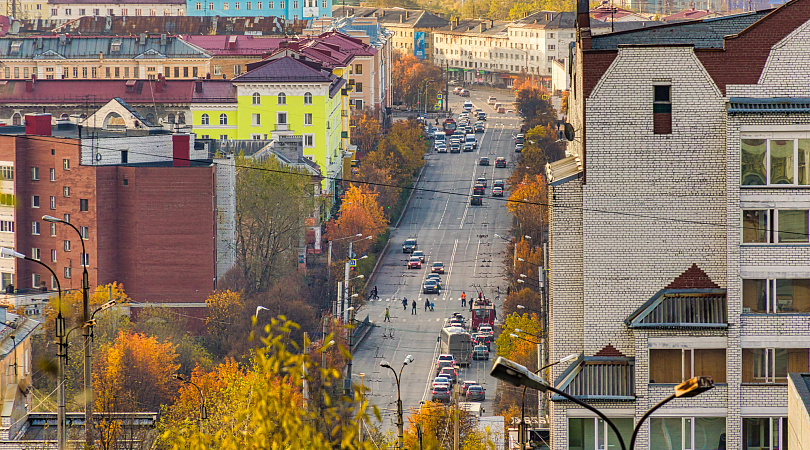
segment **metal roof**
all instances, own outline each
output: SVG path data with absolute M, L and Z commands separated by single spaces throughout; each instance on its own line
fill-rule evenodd
M 0 59 L 99 59 L 103 58 L 122 59 L 145 58 L 174 58 L 178 57 L 207 59 L 211 57 L 203 50 L 175 36 L 117 36 L 79 37 L 73 36 L 60 35 L 56 36 L 10 37 L 0 37 Z
M 581 356 L 567 368 L 555 382 L 556 388 L 580 400 L 623 401 L 635 401 L 634 368 L 634 358 L 613 356 L 609 357 L 586 357 Z M 550 398 L 554 401 L 565 401 L 566 399 L 559 395 L 554 395 Z
M 634 312 L 624 321 L 629 328 L 727 328 L 728 324 L 727 318 L 726 295 L 726 289 L 663 289 L 655 294 L 652 298 Z
M 805 113 L 810 112 L 810 98 L 805 97 L 799 98 L 749 98 L 733 97 L 729 99 L 728 110 L 729 113 Z

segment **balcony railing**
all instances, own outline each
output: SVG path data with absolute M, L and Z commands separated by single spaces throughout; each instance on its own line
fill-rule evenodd
M 289 124 L 285 123 L 277 123 L 276 126 L 275 131 L 289 131 Z

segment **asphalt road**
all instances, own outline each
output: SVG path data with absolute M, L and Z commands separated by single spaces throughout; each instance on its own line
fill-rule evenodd
M 412 408 L 418 408 L 421 401 L 430 399 L 435 360 L 439 352 L 437 340 L 445 318 L 459 310 L 469 319 L 469 309 L 461 309 L 460 294 L 465 291 L 469 299 L 476 295 L 476 285 L 495 301 L 499 320 L 507 285 L 504 278 L 503 258 L 507 243 L 495 236 L 508 234 L 511 218 L 502 199 L 490 197 L 493 180 L 506 180 L 515 166 L 514 136 L 518 131 L 520 121 L 515 114 L 497 114 L 485 103 L 488 95 L 497 95 L 502 102 L 504 94 L 473 88 L 470 100 L 488 114 L 486 133 L 477 135 L 480 145 L 476 152 L 432 154 L 426 156 L 426 166 L 399 227 L 392 230 L 391 241 L 370 286 L 378 286 L 380 300 L 367 303 L 355 316 L 360 320 L 367 315 L 379 327 L 372 330 L 354 356 L 353 381 L 369 388 L 369 398 L 383 413 L 383 427 L 388 430 L 395 428 L 397 391 L 394 377 L 390 370 L 379 366 L 384 359 L 398 370 L 407 355 L 413 355 L 414 361 L 402 370 L 401 393 L 406 420 Z M 482 406 L 486 415 L 492 415 L 491 400 L 495 393 L 496 381 L 488 375 L 495 354 L 491 354 L 490 361 L 474 361 L 458 375 L 461 380 L 477 380 L 485 387 L 487 399 Z M 439 295 L 424 295 L 420 289 L 433 261 L 443 261 L 446 273 L 442 276 L 443 289 Z M 406 265 L 409 255 L 402 253 L 402 244 L 406 238 L 418 238 L 418 249 L 425 252 L 426 262 L 421 270 L 408 270 Z M 489 179 L 483 206 L 471 206 L 469 200 L 474 180 L 482 175 Z M 464 98 L 451 94 L 451 109 L 461 111 Z M 493 167 L 497 156 L 505 156 L 509 162 L 506 169 Z M 424 303 L 427 297 L 435 304 L 435 311 L 424 311 Z M 478 166 L 480 156 L 489 156 L 491 166 Z M 391 323 L 383 322 L 386 307 L 390 308 Z M 415 299 L 417 303 L 416 315 L 412 315 L 410 302 Z M 408 297 L 409 306 L 403 311 L 402 297 Z M 506 190 L 504 200 L 510 195 Z

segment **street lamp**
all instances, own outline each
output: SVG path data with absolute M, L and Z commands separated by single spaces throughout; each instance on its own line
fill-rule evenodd
M 385 359 L 380 364 L 381 367 L 390 369 L 394 374 L 397 386 L 397 415 L 398 437 L 398 448 L 401 450 L 404 446 L 404 429 L 402 405 L 400 390 L 401 373 L 405 366 L 414 361 L 413 355 L 407 355 L 398 373 Z
M 57 339 L 59 364 L 58 365 L 58 381 L 57 434 L 57 446 L 58 450 L 64 450 L 66 445 L 66 423 L 65 419 L 66 415 L 65 388 L 65 361 L 67 353 L 65 347 L 65 326 L 64 319 L 62 315 L 62 293 L 60 281 L 53 270 L 49 266 L 38 260 L 26 256 L 9 248 L 1 247 L 0 254 L 4 257 L 10 257 L 22 259 L 36 263 L 46 268 L 52 275 L 57 284 L 58 298 L 58 310 L 57 317 L 55 321 L 55 331 Z
M 173 374 L 172 378 L 181 382 L 187 384 L 194 386 L 198 391 L 200 396 L 201 401 L 200 420 L 200 430 L 202 433 L 203 425 L 204 421 L 208 419 L 207 414 L 205 403 L 205 398 L 203 394 L 202 390 L 198 385 L 194 383 L 189 379 L 187 379 L 180 374 Z
M 491 376 L 515 386 L 525 386 L 544 393 L 550 391 L 559 395 L 576 404 L 593 412 L 608 424 L 616 435 L 622 450 L 627 450 L 621 434 L 613 422 L 597 409 L 562 391 L 557 389 L 549 384 L 520 364 L 502 357 L 498 357 L 491 371 Z M 634 428 L 633 435 L 637 435 L 638 430 L 644 419 L 661 406 L 674 398 L 685 397 L 683 398 L 693 397 L 714 387 L 711 377 L 696 377 L 675 386 L 674 393 L 648 411 Z
M 363 233 L 357 233 L 356 235 L 348 236 L 341 238 L 333 239 L 329 241 L 328 255 L 327 274 L 327 281 L 328 295 L 327 297 L 330 302 L 331 300 L 331 272 L 332 250 L 332 243 L 335 241 L 339 241 L 363 236 Z
M 83 330 L 84 342 L 84 354 L 85 358 L 84 371 L 85 411 L 85 437 L 87 446 L 93 447 L 94 443 L 93 428 L 94 424 L 93 413 L 92 359 L 91 346 L 92 324 Z M 48 215 L 43 215 L 42 220 L 53 223 L 62 223 L 67 225 L 75 231 L 79 237 L 82 247 L 81 263 L 83 268 L 82 281 L 82 287 L 83 309 L 82 322 L 87 323 L 90 317 L 89 306 L 89 279 L 87 267 L 89 262 L 89 258 L 86 252 L 84 239 L 80 230 L 73 224 L 64 220 Z
M 521 413 L 520 432 L 519 440 L 521 449 L 525 449 L 525 402 L 526 386 L 524 386 L 522 397 Z M 563 358 L 539 368 L 534 374 L 538 374 L 544 370 L 557 364 L 567 362 L 577 358 L 577 354 L 569 354 Z M 538 416 L 542 413 L 538 408 Z M 510 336 L 517 337 L 516 335 L 512 334 Z M 521 331 L 517 329 L 514 331 Z

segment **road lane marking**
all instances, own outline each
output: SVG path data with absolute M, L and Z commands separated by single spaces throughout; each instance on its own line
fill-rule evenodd
M 458 239 L 456 239 L 454 243 L 454 247 L 451 255 L 451 259 L 449 265 L 447 273 L 447 278 L 445 281 L 447 286 L 448 285 L 449 286 L 453 268 L 454 260 L 455 257 L 458 244 Z M 445 294 L 445 298 L 449 295 L 450 291 L 448 290 Z
M 477 163 L 473 162 L 474 167 L 472 173 L 471 184 L 468 193 L 468 197 L 472 196 L 473 189 L 475 182 L 476 174 L 475 167 Z M 467 200 L 463 216 L 462 216 L 460 225 L 458 229 L 462 229 L 468 213 L 470 206 L 470 202 L 471 201 Z

